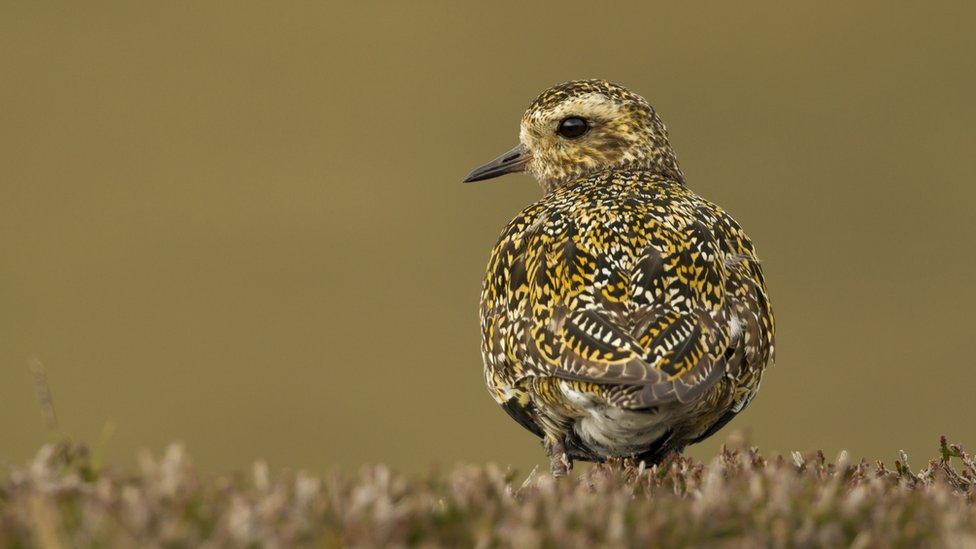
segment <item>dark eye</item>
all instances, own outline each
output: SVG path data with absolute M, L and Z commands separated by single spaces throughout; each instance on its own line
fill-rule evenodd
M 573 116 L 565 118 L 561 121 L 557 129 L 557 133 L 561 136 L 565 138 L 571 139 L 579 137 L 585 134 L 589 128 L 587 121 L 580 117 Z

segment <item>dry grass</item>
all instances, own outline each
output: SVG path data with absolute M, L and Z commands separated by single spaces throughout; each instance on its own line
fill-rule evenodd
M 911 470 L 904 455 L 891 466 L 848 461 L 844 455 L 831 462 L 820 453 L 766 459 L 753 449 L 728 449 L 706 465 L 682 458 L 666 467 L 645 469 L 630 463 L 611 463 L 558 482 L 545 474 L 524 478 L 495 466 L 464 466 L 423 479 L 404 477 L 378 465 L 353 476 L 337 474 L 323 479 L 300 473 L 273 475 L 259 462 L 250 474 L 202 479 L 179 446 L 171 446 L 161 458 L 142 457 L 139 474 L 130 475 L 94 470 L 85 448 L 66 444 L 45 446 L 28 466 L 11 471 L 0 485 L 0 531 L 5 546 L 176 545 L 265 545 L 376 546 L 385 545 L 562 547 L 658 545 L 785 546 L 976 546 L 976 462 L 960 448 L 942 441 L 940 455 L 918 471 Z

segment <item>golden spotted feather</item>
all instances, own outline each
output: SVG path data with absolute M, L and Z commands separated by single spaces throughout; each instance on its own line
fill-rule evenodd
M 774 326 L 761 270 L 751 242 L 732 218 L 679 183 L 639 170 L 621 170 L 597 174 L 560 188 L 524 210 L 508 225 L 492 253 L 482 295 L 481 317 L 487 380 L 497 402 L 527 405 L 536 397 L 526 379 L 539 377 L 591 383 L 588 390 L 611 405 L 631 409 L 645 409 L 672 403 L 692 403 L 725 379 L 716 397 L 728 401 L 729 408 L 739 410 L 752 398 L 773 349 Z M 698 435 L 710 425 L 692 425 L 693 435 Z

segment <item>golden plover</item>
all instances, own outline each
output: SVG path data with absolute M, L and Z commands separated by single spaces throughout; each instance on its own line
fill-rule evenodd
M 490 257 L 481 297 L 482 348 L 486 381 L 494 399 L 521 425 L 542 439 L 554 475 L 565 475 L 575 460 L 599 461 L 611 456 L 636 458 L 654 464 L 713 434 L 747 406 L 758 390 L 762 374 L 774 355 L 774 321 L 761 268 L 752 242 L 730 215 L 688 189 L 661 119 L 645 99 L 616 84 L 600 80 L 580 80 L 558 85 L 543 92 L 522 116 L 519 146 L 471 172 L 466 183 L 526 170 L 541 183 L 545 197 L 524 209 L 506 226 Z

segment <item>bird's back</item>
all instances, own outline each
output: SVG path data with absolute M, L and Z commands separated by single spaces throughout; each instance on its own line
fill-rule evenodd
M 560 187 L 524 210 L 509 223 L 492 252 L 481 297 L 481 317 L 486 378 L 494 398 L 522 424 L 539 435 L 541 422 L 577 421 L 597 410 L 641 414 L 669 411 L 671 435 L 682 428 L 688 442 L 744 407 L 757 389 L 760 377 L 773 352 L 774 325 L 761 270 L 751 242 L 736 222 L 721 209 L 697 196 L 681 183 L 640 169 L 601 172 Z

